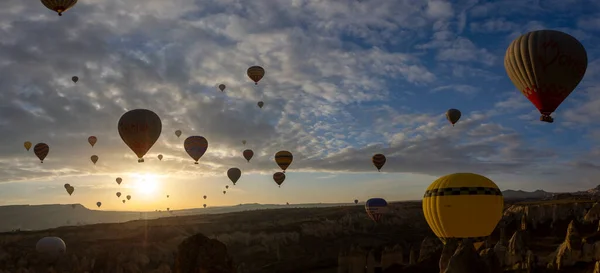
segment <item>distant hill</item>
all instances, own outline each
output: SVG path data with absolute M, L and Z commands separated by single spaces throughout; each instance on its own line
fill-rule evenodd
M 531 192 L 524 191 L 520 190 L 510 190 L 510 189 L 502 192 L 504 198 L 507 199 L 541 199 L 548 198 L 552 197 L 553 193 L 550 193 L 542 190 L 538 190 Z
M 39 230 L 53 228 L 61 226 L 71 226 L 101 223 L 116 223 L 142 219 L 154 219 L 163 217 L 180 216 L 203 214 L 218 214 L 243 211 L 288 208 L 308 208 L 325 207 L 346 206 L 355 205 L 348 203 L 330 203 L 296 204 L 285 205 L 275 204 L 241 204 L 233 206 L 198 208 L 180 210 L 143 212 L 135 211 L 112 211 L 89 209 L 80 204 L 58 204 L 36 205 L 18 205 L 0 206 L 0 232 L 16 230 Z

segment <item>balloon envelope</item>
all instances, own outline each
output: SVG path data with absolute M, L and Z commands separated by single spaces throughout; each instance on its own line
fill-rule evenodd
M 226 89 L 226 85 L 222 84 L 220 84 L 218 88 L 221 90 L 219 91 L 224 91 Z
M 273 179 L 280 187 L 283 182 L 284 182 L 286 177 L 285 173 L 281 172 L 277 172 L 273 174 Z
M 254 154 L 254 153 L 251 149 L 247 149 L 243 151 L 243 155 L 245 159 L 249 162 L 252 158 Z
M 77 76 L 73 76 L 72 79 L 72 80 L 75 84 L 79 79 Z
M 388 205 L 385 199 L 381 198 L 370 198 L 365 204 L 365 209 L 369 218 L 376 222 L 380 222 L 382 218 L 383 215 L 388 212 L 387 207 Z
M 195 160 L 195 164 L 198 164 L 198 160 L 202 157 L 207 150 L 208 146 L 208 142 L 207 142 L 206 138 L 205 138 L 201 136 L 191 136 L 186 139 L 184 143 L 184 147 L 186 151 L 191 158 Z
M 92 155 L 90 158 L 93 163 L 94 163 L 95 165 L 98 160 L 100 158 L 96 155 Z
M 41 0 L 41 2 L 45 7 L 58 13 L 59 16 L 62 16 L 62 13 L 71 8 L 77 3 L 77 0 Z
M 459 120 L 461 116 L 461 112 L 459 110 L 455 109 L 450 109 L 448 110 L 447 110 L 446 114 L 445 114 L 448 121 L 453 125 Z
M 181 130 L 177 130 L 176 129 L 175 134 L 178 138 L 181 136 L 182 132 Z
M 485 238 L 491 234 L 502 217 L 504 206 L 504 202 L 501 191 L 493 181 L 481 175 L 470 173 L 455 173 L 438 178 L 426 190 L 422 203 L 425 219 L 432 230 L 444 244 L 448 238 L 472 238 L 476 248 L 480 247 Z
M 229 178 L 233 183 L 235 185 L 237 181 L 238 181 L 241 176 L 241 170 L 238 168 L 231 168 L 227 171 L 227 175 Z
M 552 122 L 553 120 L 550 116 L 576 87 L 582 79 L 586 71 L 588 62 L 587 53 L 582 44 L 575 38 L 568 34 L 559 31 L 549 30 L 540 30 L 527 33 L 515 39 L 509 46 L 505 55 L 504 64 L 508 76 L 517 89 L 535 105 L 542 115 L 541 121 Z
M 117 185 L 118 183 L 120 185 L 122 181 L 122 178 L 118 177 L 119 178 L 116 178 Z
M 259 101 L 257 104 L 259 108 L 262 108 L 264 106 L 264 102 L 263 101 Z
M 125 143 L 138 157 L 138 162 L 143 162 L 142 158 L 149 150 L 159 138 L 162 130 L 162 122 L 157 114 L 147 109 L 134 109 L 123 114 L 118 123 L 118 128 L 119 134 Z
M 43 143 L 39 143 L 34 146 L 34 153 L 40 160 L 42 164 L 43 162 L 44 158 L 45 159 L 49 152 L 49 147 L 47 144 Z
M 32 143 L 28 141 L 26 141 L 25 143 L 24 141 L 24 146 L 27 151 L 29 151 L 32 146 Z
M 36 243 L 36 251 L 41 254 L 47 256 L 43 258 L 56 258 L 61 255 L 63 255 L 66 251 L 66 244 L 61 238 L 57 237 L 45 237 L 41 239 Z
M 93 148 L 94 146 L 95 145 L 97 141 L 97 137 L 93 136 L 89 136 L 91 137 L 88 137 L 88 142 Z
M 293 161 L 293 156 L 291 152 L 287 151 L 280 151 L 275 154 L 275 160 L 277 164 L 283 171 L 285 174 L 286 169 L 290 166 Z
M 384 165 L 385 165 L 386 161 L 386 157 L 382 154 L 375 154 L 372 158 L 372 162 L 379 172 Z
M 257 84 L 263 78 L 265 74 L 265 70 L 262 67 L 258 66 L 252 66 L 247 69 L 247 76 Z

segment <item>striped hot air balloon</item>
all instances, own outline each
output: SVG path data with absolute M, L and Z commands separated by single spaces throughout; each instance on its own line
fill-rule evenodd
M 475 248 L 479 248 L 485 240 L 493 231 L 502 217 L 504 205 L 502 193 L 496 184 L 491 180 L 481 175 L 470 173 L 455 173 L 438 178 L 427 188 L 422 202 L 423 210 L 427 223 L 439 239 L 445 244 L 448 239 L 471 239 L 474 243 Z
M 282 172 L 277 172 L 273 174 L 273 179 L 279 186 L 279 188 L 284 181 L 285 181 L 286 177 L 286 175 Z
M 385 199 L 381 198 L 370 198 L 365 204 L 365 209 L 369 218 L 370 218 L 378 224 L 381 220 L 383 215 L 387 213 L 388 209 L 387 207 L 388 205 Z
M 44 159 L 45 159 L 49 152 L 49 147 L 47 144 L 43 143 L 39 143 L 34 146 L 34 153 L 40 160 L 42 164 Z
M 277 164 L 283 171 L 284 174 L 286 170 L 291 164 L 293 160 L 293 156 L 291 152 L 287 151 L 280 151 L 275 154 L 275 160 Z
M 386 157 L 382 154 L 375 154 L 372 158 L 372 162 L 377 169 L 379 172 L 384 165 L 385 165 L 386 161 Z

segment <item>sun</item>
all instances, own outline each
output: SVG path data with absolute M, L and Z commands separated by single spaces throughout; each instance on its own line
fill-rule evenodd
M 151 174 L 146 173 L 144 174 L 135 174 L 133 175 L 134 181 L 134 187 L 136 191 L 137 192 L 141 194 L 148 195 L 152 195 L 156 193 L 159 187 L 159 179 L 157 175 Z

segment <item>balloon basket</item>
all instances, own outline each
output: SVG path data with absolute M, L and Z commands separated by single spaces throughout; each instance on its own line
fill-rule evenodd
M 554 120 L 551 116 L 547 115 L 544 115 L 540 116 L 540 121 L 546 122 L 549 123 L 553 123 L 554 121 Z

